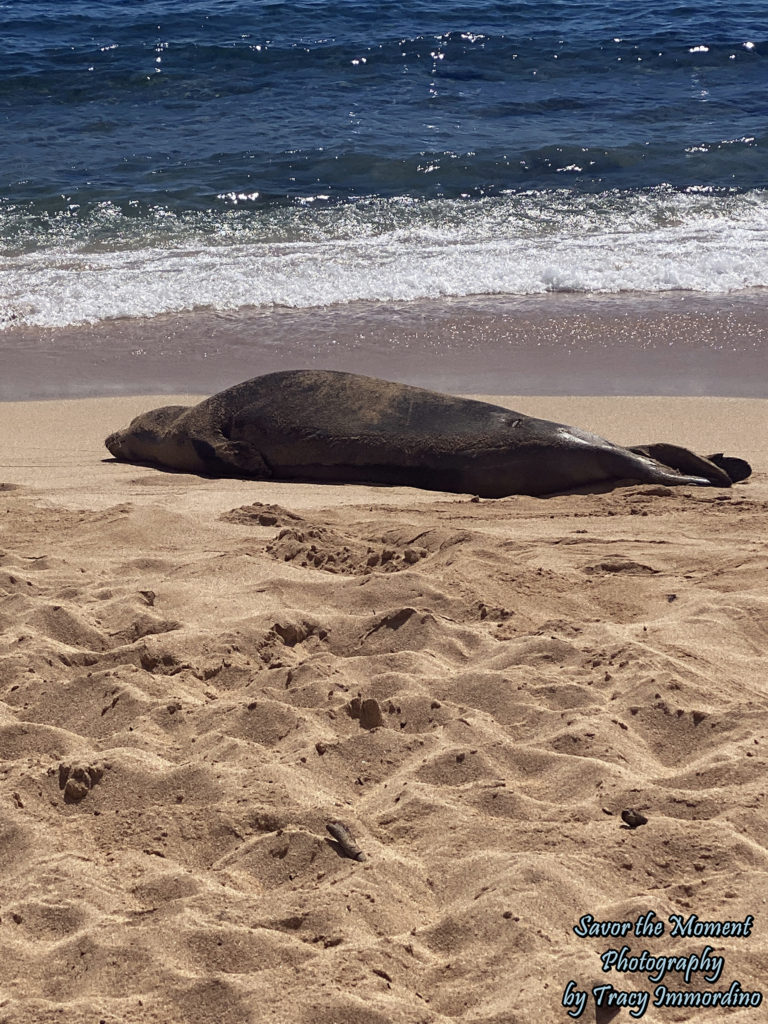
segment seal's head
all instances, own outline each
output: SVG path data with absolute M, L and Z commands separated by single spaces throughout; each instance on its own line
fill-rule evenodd
M 113 456 L 121 461 L 163 464 L 162 452 L 169 444 L 169 431 L 180 415 L 188 410 L 188 406 L 169 406 L 146 412 L 133 419 L 127 428 L 115 432 L 106 439 L 105 445 Z

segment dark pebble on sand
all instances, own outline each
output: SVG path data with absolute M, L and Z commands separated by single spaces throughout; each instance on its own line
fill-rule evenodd
M 640 826 L 647 824 L 648 820 L 643 814 L 632 809 L 626 809 L 621 812 L 621 817 L 624 822 L 629 828 L 634 829 Z

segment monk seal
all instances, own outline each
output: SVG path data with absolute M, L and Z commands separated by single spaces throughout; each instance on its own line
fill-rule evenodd
M 495 405 L 342 371 L 280 371 L 239 383 L 191 407 L 169 406 L 143 414 L 105 440 L 115 459 L 205 475 L 269 479 L 376 483 L 472 494 L 490 498 L 516 494 L 543 495 L 624 481 L 669 485 L 730 486 L 738 473 L 723 456 L 706 459 L 678 446 L 665 444 L 626 448 L 574 427 L 534 418 Z M 750 473 L 748 464 L 732 460 L 744 477 Z

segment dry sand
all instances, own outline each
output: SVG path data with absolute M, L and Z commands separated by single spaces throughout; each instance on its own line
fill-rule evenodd
M 755 475 L 732 490 L 632 486 L 606 494 L 488 501 L 395 488 L 318 486 L 206 480 L 107 462 L 101 439 L 158 398 L 0 405 L 0 805 L 0 1020 L 5 1024 L 244 1024 L 419 1024 L 566 1021 L 565 985 L 653 991 L 646 974 L 601 973 L 600 953 L 626 943 L 634 953 L 686 956 L 709 945 L 726 963 L 716 983 L 694 974 L 693 991 L 768 988 L 767 662 L 768 626 L 768 402 L 724 399 L 502 399 L 524 412 L 576 423 L 622 442 L 670 440 L 750 458 Z M 667 925 L 662 938 L 584 938 L 572 931 L 582 916 L 631 922 L 650 909 Z M 755 920 L 749 937 L 670 937 L 671 914 L 711 921 Z M 646 1022 L 765 1020 L 760 1009 L 646 1009 Z M 351 860 L 326 831 L 333 820 L 347 824 L 367 859 Z M 626 807 L 643 811 L 649 823 L 631 831 L 619 816 Z M 591 996 L 583 1021 L 597 1017 Z M 671 973 L 668 988 L 688 989 Z

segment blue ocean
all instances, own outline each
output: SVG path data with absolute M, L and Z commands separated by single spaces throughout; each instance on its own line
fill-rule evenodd
M 559 0 L 432 2 L 274 0 L 2 0 L 0 9 L 0 328 L 68 326 L 202 310 L 321 308 L 363 300 L 378 302 L 474 296 L 532 296 L 550 293 L 732 295 L 768 286 L 768 42 L 765 4 L 749 0 L 638 4 L 629 0 Z

